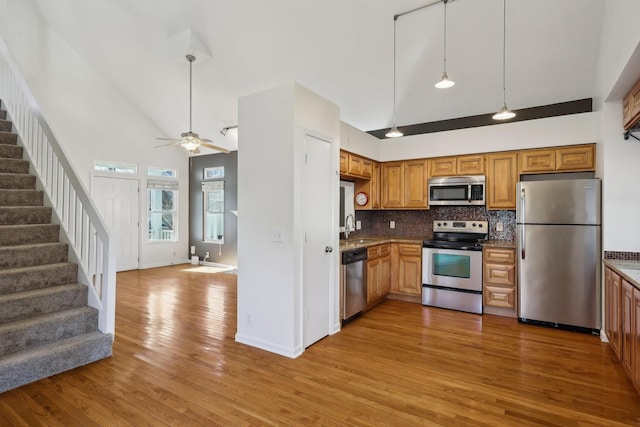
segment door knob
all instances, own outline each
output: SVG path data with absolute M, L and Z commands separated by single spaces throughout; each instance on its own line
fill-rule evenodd
M 333 248 L 329 246 L 326 246 L 325 248 L 325 252 L 327 253 L 331 253 L 333 250 Z

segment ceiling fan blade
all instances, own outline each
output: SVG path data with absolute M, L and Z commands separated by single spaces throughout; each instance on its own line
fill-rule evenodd
M 199 148 L 196 147 L 193 151 L 192 149 L 191 152 L 195 154 L 199 154 L 200 152 Z
M 215 150 L 225 153 L 229 153 L 230 151 L 231 150 L 221 147 L 206 143 L 202 142 L 201 145 L 202 146 Z M 200 140 L 203 141 L 205 140 Z
M 205 142 L 213 142 L 212 140 L 203 138 L 200 138 L 200 141 Z
M 153 148 L 159 148 L 166 147 L 174 145 L 179 145 L 180 143 L 180 141 L 176 141 L 172 142 L 165 144 L 158 145 Z
M 157 138 L 155 139 L 159 140 L 174 141 L 179 142 L 180 140 L 181 139 L 173 138 Z

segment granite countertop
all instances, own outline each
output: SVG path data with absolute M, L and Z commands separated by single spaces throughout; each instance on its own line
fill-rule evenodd
M 640 289 L 640 262 L 636 261 L 628 261 L 605 259 L 604 262 L 605 265 L 611 268 L 621 275 L 628 281 L 634 285 L 635 287 Z
M 488 240 L 481 245 L 484 247 L 493 248 L 497 248 L 516 249 L 518 244 L 514 241 L 502 240 Z
M 396 237 L 354 237 L 347 240 L 340 240 L 340 252 L 353 249 L 365 247 L 365 248 L 387 243 L 404 243 L 421 244 L 423 243 L 423 239 Z

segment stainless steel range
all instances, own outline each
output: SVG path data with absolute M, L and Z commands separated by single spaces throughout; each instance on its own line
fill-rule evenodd
M 435 220 L 433 227 L 433 240 L 425 240 L 423 244 L 422 303 L 426 305 L 482 314 L 482 243 L 488 239 L 488 221 L 463 221 Z

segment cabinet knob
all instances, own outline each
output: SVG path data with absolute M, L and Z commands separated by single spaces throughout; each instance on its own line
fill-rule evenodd
M 331 253 L 333 250 L 333 248 L 329 246 L 326 246 L 325 248 L 325 252 L 327 253 Z

